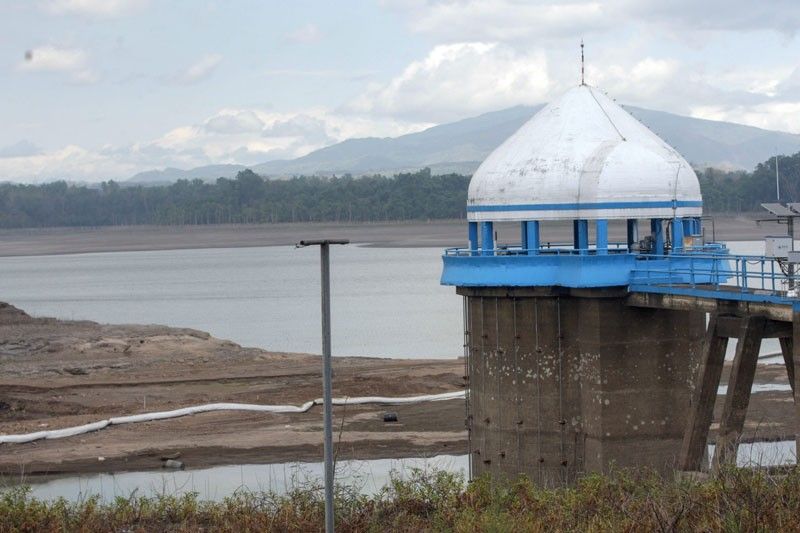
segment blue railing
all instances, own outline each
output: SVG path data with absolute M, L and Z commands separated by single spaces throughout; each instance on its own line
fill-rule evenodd
M 650 261 L 645 257 L 636 262 L 636 266 L 631 272 L 630 290 L 638 292 L 651 292 L 710 296 L 718 299 L 764 301 L 778 303 L 788 303 L 797 298 L 795 288 L 800 286 L 800 275 L 789 272 L 789 266 L 786 261 L 764 256 L 680 253 L 657 257 L 658 261 Z
M 455 285 L 490 286 L 533 286 L 556 285 L 579 287 L 628 285 L 630 291 L 670 294 L 691 294 L 722 299 L 789 303 L 797 300 L 795 287 L 800 288 L 800 272 L 791 273 L 786 261 L 764 256 L 746 255 L 730 255 L 724 244 L 712 243 L 660 255 L 630 251 L 625 243 L 609 243 L 608 249 L 576 249 L 570 244 L 557 243 L 531 250 L 516 246 L 499 246 L 490 250 L 463 248 L 452 248 L 445 250 L 445 271 L 442 283 Z M 587 261 L 579 261 L 577 256 L 585 256 Z
M 641 256 L 631 274 L 631 283 L 640 283 L 675 284 L 695 286 L 699 284 L 707 285 L 708 281 L 697 281 L 711 279 L 711 284 L 730 290 L 735 287 L 742 291 L 757 290 L 775 292 L 786 291 L 792 283 L 797 284 L 800 278 L 797 274 L 790 276 L 788 272 L 788 265 L 784 262 L 764 256 L 678 253 L 664 256 Z M 660 261 L 648 261 L 651 257 Z
M 445 250 L 445 256 L 452 257 L 488 256 L 526 255 L 524 256 L 537 255 L 596 255 L 628 253 L 627 243 L 619 242 L 608 243 L 608 249 L 598 250 L 593 247 L 582 249 L 576 249 L 572 244 L 562 243 L 548 243 L 542 244 L 541 248 L 531 249 L 524 248 L 518 245 L 500 245 L 491 249 L 484 249 L 480 248 L 474 249 L 458 247 L 454 248 L 449 248 Z
M 518 245 L 498 245 L 493 249 L 455 247 L 445 249 L 445 256 L 454 257 L 486 256 L 521 255 L 598 255 L 628 253 L 639 254 L 630 251 L 626 242 L 609 242 L 607 249 L 598 249 L 593 246 L 581 249 L 576 247 L 571 243 L 552 243 L 548 242 L 535 249 L 528 249 Z M 709 243 L 701 246 L 687 248 L 683 251 L 678 253 L 686 253 L 727 254 L 727 250 L 722 243 Z M 669 257 L 667 256 L 656 256 L 652 257 Z

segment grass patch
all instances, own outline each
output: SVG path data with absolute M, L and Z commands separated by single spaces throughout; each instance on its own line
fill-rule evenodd
M 800 531 L 800 470 L 794 468 L 777 475 L 762 470 L 730 468 L 707 480 L 666 479 L 646 470 L 620 471 L 607 475 L 588 475 L 572 488 L 543 489 L 534 486 L 526 478 L 500 483 L 482 477 L 467 485 L 461 475 L 439 470 L 414 469 L 404 477 L 393 475 L 390 484 L 374 496 L 365 496 L 352 487 L 336 487 L 336 527 L 340 532 L 389 531 L 490 531 L 495 532 L 544 531 Z M 242 492 L 218 502 L 199 501 L 197 495 L 119 498 L 106 504 L 93 497 L 75 504 L 62 500 L 44 502 L 31 497 L 29 489 L 17 488 L 0 493 L 0 532 L 13 531 L 320 531 L 324 520 L 324 498 L 318 486 L 284 494 Z

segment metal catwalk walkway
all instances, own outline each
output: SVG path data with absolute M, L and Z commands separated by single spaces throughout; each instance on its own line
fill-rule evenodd
M 794 370 L 800 365 L 800 300 L 797 296 L 798 279 L 785 261 L 763 256 L 728 255 L 718 261 L 689 261 L 665 258 L 658 262 L 638 261 L 628 286 L 628 305 L 705 312 L 710 315 L 684 438 L 679 456 L 679 469 L 697 472 L 702 468 L 706 454 L 706 447 L 729 338 L 738 339 L 718 431 L 712 468 L 734 463 L 748 408 L 761 342 L 765 338 L 778 338 L 793 395 L 800 385 L 800 374 Z M 796 416 L 794 432 L 797 450 L 800 450 L 800 403 L 795 399 Z
M 631 293 L 644 293 L 687 296 L 717 300 L 749 302 L 787 306 L 791 307 L 795 303 L 800 303 L 797 293 L 793 288 L 799 284 L 798 276 L 789 273 L 789 266 L 786 261 L 764 256 L 734 255 L 719 253 L 687 253 L 661 256 L 652 256 L 654 260 L 647 260 L 647 256 L 641 256 L 631 274 L 628 288 Z

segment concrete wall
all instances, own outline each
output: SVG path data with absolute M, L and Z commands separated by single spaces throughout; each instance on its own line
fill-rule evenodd
M 625 291 L 614 289 L 583 290 L 550 288 L 508 289 L 458 288 L 458 292 L 467 298 L 466 327 L 469 333 L 469 414 L 472 475 L 487 473 L 513 477 L 522 472 L 543 486 L 570 483 L 583 472 L 606 471 L 612 463 L 622 467 L 647 465 L 665 473 L 674 465 L 682 438 L 706 322 L 702 313 L 637 308 L 624 305 Z

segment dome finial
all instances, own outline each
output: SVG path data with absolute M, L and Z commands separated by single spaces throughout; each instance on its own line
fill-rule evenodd
M 584 76 L 584 43 L 582 38 L 581 41 L 581 45 L 580 43 L 581 51 L 581 85 L 585 85 Z

